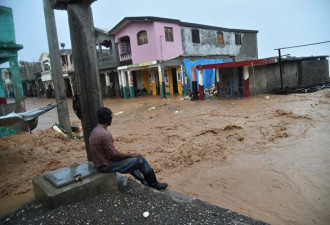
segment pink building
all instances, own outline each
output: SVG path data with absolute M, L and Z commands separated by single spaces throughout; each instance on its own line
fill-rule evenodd
M 138 17 L 140 18 L 126 18 L 120 22 L 117 26 L 110 31 L 110 34 L 114 34 L 116 43 L 118 43 L 118 48 L 121 61 L 132 61 L 128 64 L 134 64 L 148 62 L 157 60 L 161 61 L 170 59 L 178 56 L 182 54 L 182 45 L 179 21 L 168 19 L 162 19 L 157 21 Z M 120 65 L 126 64 L 124 62 Z
M 124 98 L 132 97 L 146 94 L 159 95 L 163 98 L 167 95 L 178 94 L 189 94 L 189 88 L 194 87 L 195 83 L 199 83 L 199 87 L 200 93 L 204 93 L 204 88 L 213 88 L 215 83 L 219 83 L 219 78 L 216 82 L 216 75 L 214 70 L 204 70 L 198 77 L 192 76 L 191 68 L 200 65 L 246 60 L 252 60 L 258 58 L 257 47 L 257 35 L 258 31 L 252 30 L 233 29 L 199 24 L 189 23 L 174 19 L 155 17 L 126 17 L 107 33 L 108 33 L 115 44 L 119 60 L 119 66 L 111 70 L 118 74 L 119 89 Z M 242 85 L 240 81 L 243 75 L 234 71 L 226 73 L 223 79 L 231 80 L 230 87 L 231 93 L 235 93 Z M 108 77 L 111 76 L 110 72 L 105 71 Z

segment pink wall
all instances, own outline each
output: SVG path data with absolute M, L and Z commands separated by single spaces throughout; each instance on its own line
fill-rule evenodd
M 115 41 L 117 42 L 121 37 L 128 36 L 130 37 L 130 40 L 133 64 L 150 61 L 157 60 L 164 60 L 176 57 L 182 53 L 182 49 L 181 34 L 179 25 L 175 24 L 166 23 L 158 22 L 132 22 L 120 31 L 115 35 Z M 148 39 L 148 43 L 143 45 L 137 45 L 137 33 L 143 30 L 147 31 Z M 173 27 L 174 42 L 165 42 L 165 34 L 164 27 Z M 118 45 L 119 53 L 121 55 L 121 49 Z
M 182 51 L 182 46 L 181 35 L 180 26 L 176 24 L 159 22 L 155 22 L 155 36 L 156 36 L 158 40 L 157 47 L 158 59 L 161 60 L 165 60 L 173 58 L 178 56 L 182 54 L 183 50 Z M 166 27 L 172 27 L 173 29 L 173 37 L 174 41 L 172 42 L 167 42 L 165 39 L 165 32 L 164 28 Z

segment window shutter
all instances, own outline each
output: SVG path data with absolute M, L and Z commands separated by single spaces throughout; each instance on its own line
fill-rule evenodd
M 223 37 L 223 33 L 218 33 L 218 41 L 220 45 L 223 45 L 224 43 Z
M 195 29 L 194 29 L 192 31 L 192 42 L 195 43 L 200 43 L 200 39 L 199 30 Z

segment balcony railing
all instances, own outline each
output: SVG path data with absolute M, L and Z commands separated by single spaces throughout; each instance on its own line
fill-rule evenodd
M 130 52 L 128 53 L 124 53 L 120 55 L 120 61 L 128 61 L 132 59 L 132 56 Z
M 115 56 L 108 54 L 104 54 L 100 56 L 99 55 L 98 60 L 97 58 L 98 62 L 99 69 L 102 69 L 110 67 L 115 67 L 119 66 L 119 63 L 116 61 L 118 61 Z M 72 64 L 69 66 L 65 64 L 63 66 L 62 64 L 62 69 L 63 73 L 72 72 L 74 72 L 74 65 Z
M 104 54 L 106 55 L 102 55 L 98 57 L 98 64 L 100 69 L 108 67 L 113 67 L 118 66 L 117 63 L 116 57 L 112 55 Z

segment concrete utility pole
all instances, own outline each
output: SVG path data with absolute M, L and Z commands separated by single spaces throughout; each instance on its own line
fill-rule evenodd
M 45 18 L 49 49 L 51 68 L 52 80 L 53 78 L 55 92 L 56 102 L 63 101 L 63 103 L 58 105 L 57 109 L 59 124 L 62 125 L 67 132 L 69 137 L 72 137 L 71 125 L 69 115 L 65 90 L 64 80 L 62 71 L 61 60 L 59 49 L 55 19 L 54 12 L 52 8 L 49 0 L 43 0 L 44 6 L 44 10 Z
M 47 0 L 52 2 L 52 7 L 58 9 L 67 10 L 68 16 L 71 40 L 73 55 L 73 59 L 75 67 L 75 89 L 77 93 L 82 115 L 82 124 L 86 149 L 87 155 L 87 159 L 91 161 L 91 156 L 89 150 L 89 137 L 92 130 L 97 124 L 97 111 L 103 104 L 102 93 L 99 78 L 99 72 L 96 53 L 95 43 L 95 35 L 92 12 L 90 5 L 94 0 L 75 1 L 69 0 Z

